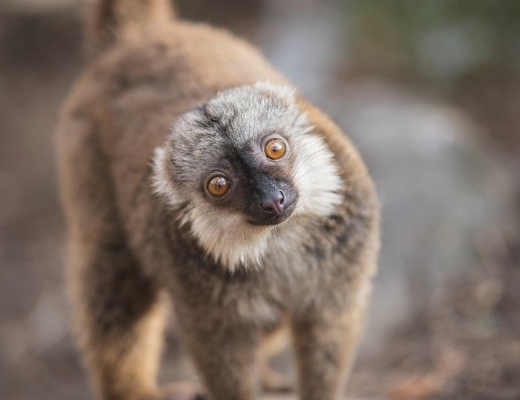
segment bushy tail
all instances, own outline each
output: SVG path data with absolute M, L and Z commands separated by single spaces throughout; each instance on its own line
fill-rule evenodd
M 174 17 L 174 12 L 170 0 L 91 0 L 94 4 L 90 5 L 90 8 L 86 23 L 86 29 L 87 51 L 95 53 L 112 43 L 123 31 L 139 29 L 142 26 L 149 23 L 158 23 L 170 20 Z

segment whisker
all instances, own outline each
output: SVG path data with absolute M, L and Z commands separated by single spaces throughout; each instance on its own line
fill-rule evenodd
M 293 182 L 295 183 L 299 182 L 302 178 L 309 174 L 310 173 L 315 171 L 312 170 L 310 170 L 308 171 L 299 177 Z
M 303 160 L 297 168 L 292 177 L 293 180 L 296 176 L 301 167 L 312 157 L 319 153 L 320 152 L 325 150 L 327 149 L 325 146 L 321 148 L 308 156 Z
M 317 154 L 322 151 L 326 150 L 326 149 L 330 150 L 331 147 L 340 142 L 340 139 L 337 139 L 330 142 L 332 143 L 328 144 L 324 143 L 324 146 L 307 157 L 302 161 L 300 163 L 296 170 L 292 175 L 292 179 L 295 179 L 296 176 L 298 172 L 301 168 L 309 159 Z M 308 172 L 301 176 L 296 180 L 295 180 L 295 184 L 297 182 L 311 171 L 308 171 Z

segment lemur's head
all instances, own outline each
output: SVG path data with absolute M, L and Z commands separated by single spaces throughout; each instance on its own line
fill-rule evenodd
M 340 201 L 338 190 L 341 184 L 332 155 L 322 138 L 314 132 L 305 115 L 297 106 L 293 89 L 268 83 L 259 83 L 252 86 L 246 86 L 223 91 L 201 107 L 185 114 L 176 122 L 164 146 L 157 149 L 154 162 L 156 191 L 164 196 L 172 208 L 183 208 L 183 222 L 190 224 L 192 233 L 206 251 L 227 268 L 233 269 L 241 265 L 259 264 L 273 230 L 290 223 L 291 219 L 299 214 L 326 218 Z

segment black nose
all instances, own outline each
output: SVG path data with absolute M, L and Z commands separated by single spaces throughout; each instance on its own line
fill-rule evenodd
M 264 211 L 269 214 L 273 214 L 278 216 L 282 214 L 284 207 L 285 201 L 285 197 L 284 192 L 280 191 L 272 197 L 262 201 L 261 205 Z

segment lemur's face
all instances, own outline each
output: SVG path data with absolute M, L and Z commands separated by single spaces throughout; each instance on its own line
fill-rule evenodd
M 253 225 L 275 225 L 284 221 L 292 214 L 296 207 L 298 199 L 298 191 L 293 178 L 294 153 L 288 137 L 284 136 L 283 132 L 267 132 L 263 135 L 259 134 L 247 141 L 236 146 L 232 139 L 226 137 L 219 147 L 213 145 L 208 149 L 210 154 L 205 154 L 205 160 L 209 161 L 202 172 L 200 185 L 208 202 L 217 208 L 243 214 L 246 222 Z M 209 124 L 213 124 L 215 130 L 225 132 L 227 128 L 219 125 L 220 118 L 216 118 L 205 109 Z
M 172 207 L 183 208 L 183 222 L 190 223 L 193 234 L 216 259 L 229 266 L 251 259 L 259 261 L 262 245 L 272 229 L 283 223 L 290 223 L 291 217 L 301 214 L 324 216 L 330 214 L 339 200 L 338 190 L 340 182 L 330 150 L 319 136 L 313 133 L 306 117 L 296 105 L 293 92 L 290 88 L 264 83 L 224 91 L 200 108 L 185 114 L 176 122 L 166 144 L 157 150 L 155 161 L 155 188 L 165 196 Z M 234 248 L 223 251 L 221 245 L 227 241 Z M 246 244 L 248 255 L 240 252 L 240 243 Z

